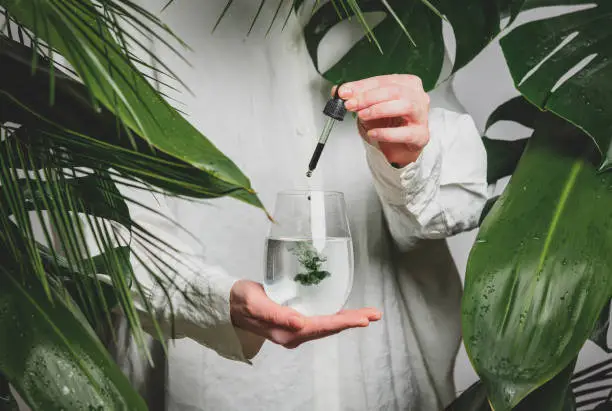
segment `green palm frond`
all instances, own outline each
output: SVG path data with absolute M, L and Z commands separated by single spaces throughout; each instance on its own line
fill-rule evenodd
M 86 408 L 121 409 L 143 409 L 143 403 L 126 385 L 93 331 L 111 327 L 111 312 L 121 310 L 138 345 L 147 356 L 140 321 L 140 310 L 147 311 L 162 343 L 168 323 L 173 330 L 172 295 L 179 292 L 190 303 L 189 284 L 181 275 L 193 269 L 185 264 L 179 250 L 132 219 L 129 206 L 147 207 L 120 187 L 190 198 L 206 199 L 230 196 L 257 207 L 264 208 L 243 173 L 174 109 L 148 81 L 164 82 L 168 86 L 184 88 L 177 76 L 147 48 L 153 39 L 174 50 L 185 45 L 156 17 L 129 0 L 0 0 L 0 67 L 0 289 L 0 306 L 27 313 L 32 329 L 17 335 L 25 339 L 17 344 L 0 338 L 0 370 L 34 410 Z M 152 285 L 162 291 L 167 299 L 162 325 L 149 299 Z M 47 382 L 57 379 L 52 365 L 58 361 L 70 368 L 59 372 L 77 376 L 61 387 L 50 387 Z M 0 310 L 0 324 L 12 318 L 10 311 Z M 135 274 L 132 262 L 137 262 L 148 281 Z M 28 365 L 37 365 L 36 381 L 31 381 Z M 63 356 L 57 361 L 50 359 L 51 352 Z M 136 307 L 135 295 L 145 305 Z M 51 351 L 41 354 L 42 347 Z M 79 353 L 85 346 L 89 352 Z

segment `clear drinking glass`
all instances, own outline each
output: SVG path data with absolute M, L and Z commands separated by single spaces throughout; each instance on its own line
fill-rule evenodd
M 267 295 L 276 303 L 291 307 L 305 315 L 325 315 L 334 314 L 340 310 L 347 301 L 353 282 L 353 248 L 343 194 L 338 192 L 316 191 L 282 191 L 277 196 L 273 218 L 266 244 L 266 261 L 264 285 Z

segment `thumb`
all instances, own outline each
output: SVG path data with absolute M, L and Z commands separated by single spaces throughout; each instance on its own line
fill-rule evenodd
M 305 321 L 302 315 L 293 309 L 276 304 L 267 297 L 262 299 L 256 307 L 252 307 L 252 316 L 257 319 L 271 325 L 293 331 L 300 331 L 305 325 Z

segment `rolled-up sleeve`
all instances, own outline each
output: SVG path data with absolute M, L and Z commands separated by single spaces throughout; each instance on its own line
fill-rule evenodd
M 476 227 L 481 212 L 487 199 L 486 169 L 487 165 L 486 153 L 479 133 L 470 115 L 456 113 L 442 109 L 431 109 L 429 119 L 430 141 L 416 161 L 402 168 L 394 168 L 375 145 L 365 142 L 367 159 L 391 234 L 401 249 L 409 248 L 418 238 L 427 239 L 444 238 Z
M 139 288 L 133 283 L 132 294 L 144 330 L 153 336 L 157 336 L 158 332 L 155 328 L 152 313 L 165 336 L 177 338 L 190 338 L 207 347 L 212 349 L 225 358 L 248 363 L 257 353 L 264 342 L 262 338 L 233 326 L 230 313 L 230 291 L 237 279 L 227 274 L 221 267 L 205 264 L 201 256 L 194 254 L 194 249 L 186 242 L 179 239 L 179 227 L 171 220 L 172 214 L 166 203 L 163 195 L 155 195 L 148 191 L 119 186 L 120 191 L 129 198 L 137 201 L 139 205 L 129 203 L 130 215 L 133 221 L 152 236 L 146 243 L 131 241 L 131 263 Z M 172 315 L 174 319 L 174 335 L 171 335 Z

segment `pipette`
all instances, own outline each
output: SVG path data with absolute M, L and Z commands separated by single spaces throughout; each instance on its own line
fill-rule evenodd
M 320 136 L 316 147 L 311 158 L 306 176 L 310 178 L 317 165 L 328 138 L 336 121 L 343 121 L 345 115 L 347 111 L 344 104 L 344 100 L 340 98 L 338 92 L 340 88 L 341 84 L 339 84 L 336 89 L 333 97 L 327 102 L 323 112 L 325 115 L 329 117 L 325 124 L 322 132 Z

